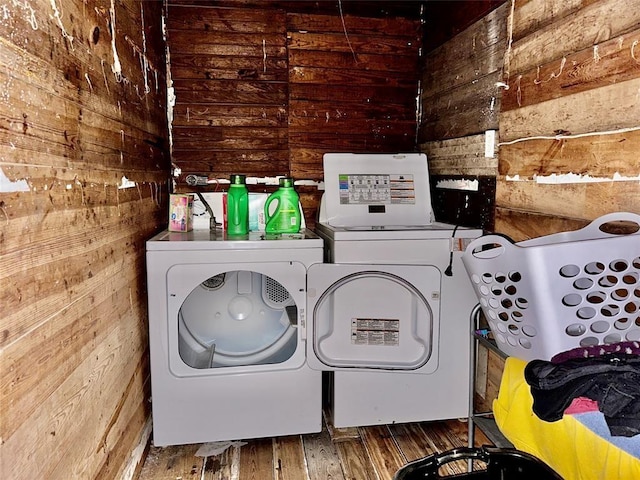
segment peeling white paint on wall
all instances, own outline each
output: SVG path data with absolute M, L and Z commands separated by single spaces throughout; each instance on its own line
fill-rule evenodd
M 133 188 L 137 186 L 138 185 L 134 182 L 130 180 L 125 176 L 122 176 L 121 181 L 122 182 L 118 185 L 118 189 L 122 189 Z
M 59 27 L 61 31 L 62 36 L 68 40 L 71 48 L 73 51 L 73 45 L 74 37 L 69 34 L 66 30 L 62 21 L 62 14 L 58 8 L 55 0 L 50 0 L 51 7 L 54 13 L 53 16 L 56 20 Z M 112 5 L 114 1 L 112 0 Z
M 611 178 L 603 177 L 594 177 L 587 175 L 576 174 L 572 173 L 562 174 L 553 174 L 546 176 L 539 176 L 541 175 L 533 176 L 537 184 L 556 184 L 579 183 L 593 183 L 629 181 L 636 181 L 640 182 L 640 174 L 635 177 L 622 176 L 617 171 Z
M 35 9 L 31 6 L 27 0 L 22 1 L 16 0 L 12 0 L 11 2 L 13 6 L 21 9 L 25 11 L 26 16 L 26 20 L 30 25 L 33 30 L 38 30 L 38 24 Z M 7 20 L 11 18 L 11 14 L 7 6 L 8 5 L 2 5 L 2 19 Z
M 139 57 L 140 66 L 143 77 L 144 85 L 144 93 L 145 95 L 151 92 L 151 89 L 149 85 L 149 71 L 153 72 L 156 80 L 156 92 L 159 86 L 158 81 L 158 73 L 156 68 L 152 65 L 147 56 L 146 51 L 146 38 L 143 30 L 142 34 L 143 42 L 143 49 L 139 48 L 129 36 L 125 36 L 125 39 L 131 47 L 135 56 Z M 137 84 L 135 87 L 137 92 L 138 87 Z M 141 21 L 144 22 L 144 17 Z
M 115 4 L 115 0 L 111 0 L 110 14 L 111 20 L 110 24 L 111 34 L 111 41 L 112 45 L 113 57 L 112 71 L 115 75 L 118 82 L 121 80 L 122 67 L 119 58 L 116 47 L 116 33 Z
M 166 17 L 163 11 L 162 20 L 162 25 L 163 39 L 165 43 L 165 59 L 166 63 L 165 65 L 166 83 L 167 105 L 168 139 L 170 152 L 170 156 L 172 156 L 173 142 L 173 137 L 172 133 L 173 129 L 173 114 L 176 100 L 171 73 L 171 58 L 168 43 Z M 174 190 L 175 188 L 175 179 L 174 181 Z
M 533 181 L 538 184 L 566 184 L 589 183 L 620 182 L 640 182 L 640 174 L 637 176 L 628 176 L 622 175 L 617 172 L 611 177 L 594 177 L 589 175 L 575 174 L 570 172 L 565 174 L 535 175 L 531 178 L 521 178 L 520 175 L 507 176 L 505 177 L 506 181 L 511 181 L 515 182 L 522 181 Z
M 26 192 L 30 191 L 29 185 L 26 179 L 20 179 L 13 181 L 9 179 L 0 167 L 0 192 L 4 193 L 21 192 Z
M 142 45 L 141 61 L 142 65 L 141 66 L 144 79 L 145 89 L 145 94 L 149 93 L 150 89 L 148 83 L 148 78 L 149 62 L 147 57 L 146 40 L 145 28 L 144 11 L 144 6 L 142 1 L 140 5 L 141 21 L 141 28 L 143 47 Z
M 440 189 L 461 190 L 474 191 L 478 191 L 479 187 L 479 183 L 477 179 L 473 180 L 463 179 L 450 179 L 448 180 L 441 180 L 436 183 L 436 188 Z

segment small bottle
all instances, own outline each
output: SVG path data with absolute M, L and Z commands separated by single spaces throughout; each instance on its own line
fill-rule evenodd
M 298 233 L 300 229 L 302 216 L 299 201 L 299 196 L 293 186 L 293 178 L 284 177 L 279 180 L 279 188 L 267 198 L 264 209 L 265 213 L 265 231 L 267 234 L 288 233 Z
M 246 235 L 249 231 L 249 208 L 248 191 L 245 182 L 245 175 L 235 174 L 231 176 L 231 181 L 227 195 L 227 226 L 226 231 L 227 235 Z

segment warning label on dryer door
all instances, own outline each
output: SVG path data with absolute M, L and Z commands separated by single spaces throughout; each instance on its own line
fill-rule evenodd
M 399 343 L 399 329 L 400 321 L 397 319 L 381 319 L 359 318 L 352 318 L 351 325 L 351 343 L 359 345 L 370 345 L 397 346 Z

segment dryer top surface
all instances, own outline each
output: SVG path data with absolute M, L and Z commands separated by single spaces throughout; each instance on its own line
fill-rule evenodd
M 222 229 L 215 232 L 207 230 L 194 230 L 187 232 L 173 232 L 166 230 L 156 235 L 146 242 L 147 251 L 154 250 L 158 251 L 165 250 L 231 250 L 276 249 L 294 249 L 323 248 L 323 240 L 310 230 L 303 229 L 297 234 L 267 235 L 263 232 L 251 232 L 247 235 L 235 237 L 228 237 Z

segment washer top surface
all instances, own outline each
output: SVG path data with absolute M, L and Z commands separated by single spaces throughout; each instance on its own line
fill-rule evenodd
M 208 230 L 194 230 L 187 232 L 173 232 L 166 230 L 152 237 L 146 244 L 147 251 L 188 250 L 241 250 L 264 249 L 294 249 L 323 248 L 323 240 L 309 229 L 303 229 L 297 234 L 267 235 L 263 232 L 255 231 L 243 236 L 233 237 L 228 237 L 222 229 L 212 232 Z
M 360 226 L 350 227 L 337 227 L 322 223 L 316 224 L 316 230 L 322 235 L 333 241 L 387 240 L 395 240 L 450 239 L 454 234 L 455 226 L 450 224 L 438 222 L 434 222 L 428 225 L 406 225 L 374 226 L 364 227 Z M 455 234 L 455 238 L 475 238 L 482 234 L 481 229 L 473 229 L 465 227 L 457 227 Z

